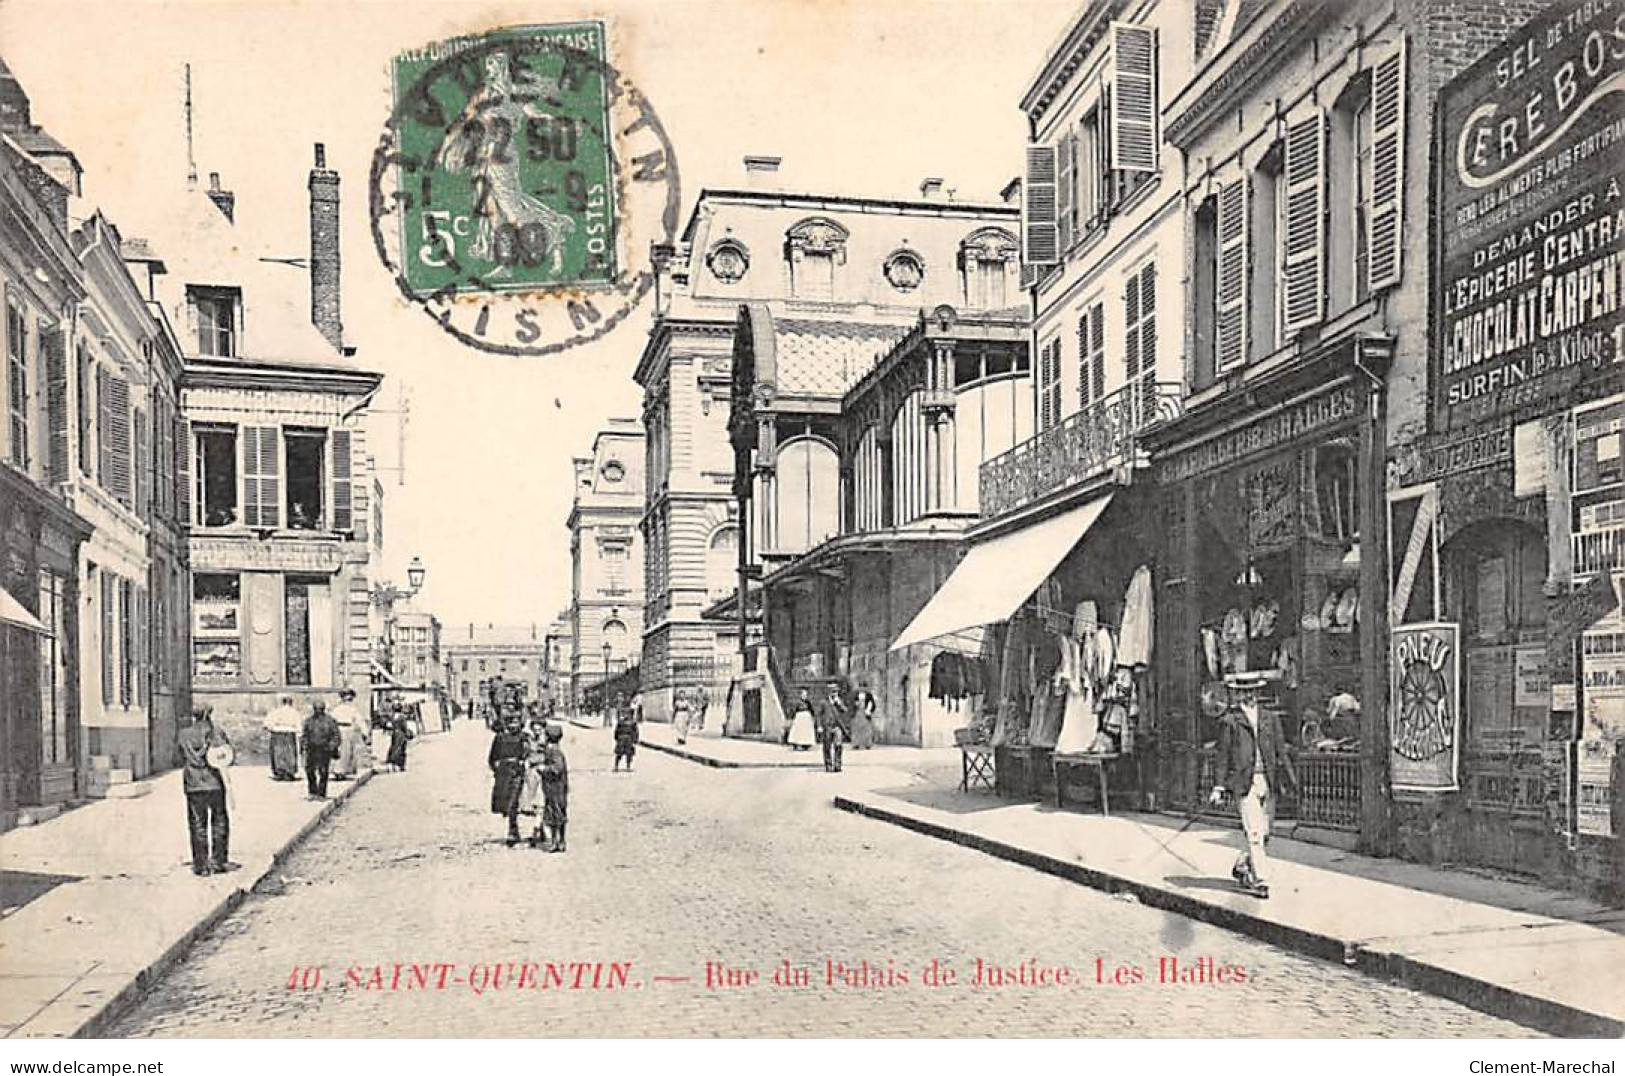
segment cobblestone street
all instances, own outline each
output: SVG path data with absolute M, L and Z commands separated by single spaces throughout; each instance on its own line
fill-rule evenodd
M 488 813 L 484 729 L 461 723 L 453 733 L 419 742 L 406 774 L 381 774 L 286 862 L 279 891 L 252 896 L 114 1028 L 112 1035 L 213 1036 L 1352 1036 L 1527 1036 L 1523 1027 L 979 854 L 830 808 L 830 793 L 844 782 L 905 781 L 902 772 L 714 770 L 646 750 L 633 774 L 611 773 L 607 734 L 570 728 L 565 739 L 573 772 L 569 853 L 561 856 L 503 846 L 501 821 Z M 1069 985 L 968 986 L 978 959 L 1011 970 L 1035 958 L 1039 968 L 1069 967 Z M 1245 982 L 1159 984 L 1157 959 L 1172 956 L 1189 970 L 1202 958 L 1245 970 Z M 612 972 L 582 974 L 581 989 L 560 989 L 545 964 L 629 962 L 626 985 L 610 989 Z M 707 988 L 707 961 L 761 973 L 754 985 Z M 1097 956 L 1106 968 L 1140 966 L 1147 981 L 1098 985 Z M 925 986 L 921 972 L 935 958 L 958 973 L 956 986 Z M 783 961 L 808 970 L 808 986 L 775 986 L 769 979 Z M 452 965 L 428 973 L 429 986 L 395 964 Z M 829 986 L 827 960 L 845 965 L 849 981 Z M 889 969 L 907 973 L 907 984 L 874 985 Z

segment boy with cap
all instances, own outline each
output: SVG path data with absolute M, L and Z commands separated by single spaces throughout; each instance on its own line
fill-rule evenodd
M 541 763 L 541 783 L 543 798 L 543 809 L 538 831 L 551 836 L 545 850 L 551 852 L 566 852 L 566 842 L 568 787 L 568 772 L 567 761 L 561 745 L 563 729 L 556 725 L 547 725 L 545 735 L 546 740 Z
M 1260 693 L 1269 677 L 1263 672 L 1227 674 L 1226 681 L 1233 699 L 1221 719 L 1221 735 L 1216 774 L 1218 782 L 1210 793 L 1209 802 L 1217 807 L 1227 790 L 1236 800 L 1246 844 L 1231 873 L 1246 892 L 1265 900 L 1269 895 L 1266 845 L 1282 775 L 1296 787 L 1298 782 L 1277 714 L 1260 706 Z

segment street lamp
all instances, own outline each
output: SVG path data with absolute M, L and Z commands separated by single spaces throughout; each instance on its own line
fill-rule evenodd
M 421 589 L 426 575 L 426 569 L 420 557 L 414 556 L 407 569 L 407 576 L 410 589 L 413 594 Z
M 612 644 L 606 640 L 602 646 L 603 658 L 604 678 L 606 682 L 609 680 L 611 672 L 610 664 L 612 651 Z

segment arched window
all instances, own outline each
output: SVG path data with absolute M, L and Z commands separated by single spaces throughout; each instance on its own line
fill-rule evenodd
M 839 470 L 837 453 L 827 442 L 811 437 L 800 437 L 787 442 L 779 450 L 775 469 L 777 522 L 775 547 L 778 552 L 800 553 L 837 533 L 839 524 Z
M 605 622 L 602 628 L 603 643 L 607 647 L 608 671 L 613 672 L 626 669 L 630 643 L 627 625 L 618 618 L 611 618 Z
M 713 601 L 736 591 L 737 562 L 739 534 L 737 527 L 730 524 L 718 528 L 712 536 L 708 547 L 706 575 L 708 594 Z

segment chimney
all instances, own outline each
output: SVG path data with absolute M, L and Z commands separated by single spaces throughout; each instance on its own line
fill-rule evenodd
M 746 155 L 743 160 L 748 186 L 753 189 L 766 189 L 774 185 L 782 161 L 782 157 L 772 156 Z
M 210 184 L 207 195 L 227 220 L 234 223 L 235 196 L 233 192 L 220 188 L 220 174 L 216 172 L 210 172 Z
M 0 131 L 13 132 L 30 130 L 32 126 L 30 99 L 4 61 L 0 58 Z
M 922 199 L 935 201 L 942 199 L 944 179 L 940 177 L 926 177 L 920 184 L 919 191 Z
M 1022 183 L 1022 178 L 1018 176 L 1011 179 L 1000 191 L 1000 198 L 1004 205 L 1019 206 Z
M 326 167 L 325 147 L 321 142 L 314 145 L 314 166 L 309 175 L 310 258 L 309 263 L 311 290 L 311 321 L 335 349 L 342 350 L 343 333 L 340 304 L 339 175 Z

